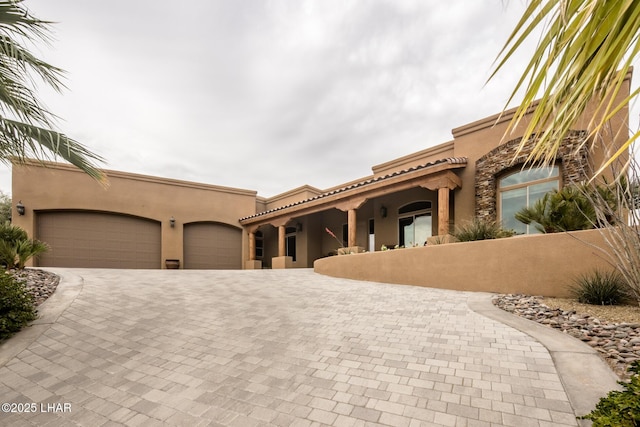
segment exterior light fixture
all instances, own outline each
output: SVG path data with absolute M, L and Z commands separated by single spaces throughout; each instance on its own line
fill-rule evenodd
M 296 230 L 297 232 L 301 232 L 303 228 L 303 227 L 302 223 L 297 223 L 296 226 Z
M 22 216 L 25 214 L 25 207 L 20 200 L 16 205 L 16 209 L 19 215 Z
M 174 228 L 175 227 L 175 223 L 176 221 L 174 217 L 172 215 L 169 220 L 170 226 L 170 227 Z
M 380 209 L 380 215 L 382 218 L 386 218 L 387 216 L 387 208 L 385 206 L 381 206 Z

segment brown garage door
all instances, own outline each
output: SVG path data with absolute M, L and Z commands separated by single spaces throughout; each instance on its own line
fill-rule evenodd
M 49 244 L 51 249 L 40 257 L 38 264 L 42 266 L 102 268 L 161 268 L 161 228 L 159 222 L 141 218 L 115 214 L 95 212 L 63 211 L 54 212 L 38 212 L 36 218 L 37 223 L 36 230 L 37 238 Z
M 240 269 L 242 265 L 242 233 L 239 229 L 223 224 L 207 222 L 185 224 L 184 229 L 184 268 L 191 269 Z

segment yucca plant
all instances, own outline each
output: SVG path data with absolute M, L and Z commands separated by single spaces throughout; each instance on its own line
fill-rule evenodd
M 474 218 L 474 219 L 456 228 L 456 229 L 453 235 L 457 240 L 463 242 L 480 240 L 495 239 L 514 236 L 515 231 L 511 230 L 506 230 L 502 228 L 501 224 L 495 221 Z
M 628 288 L 622 275 L 616 271 L 606 271 L 596 270 L 589 274 L 579 276 L 575 281 L 574 285 L 570 287 L 570 291 L 573 297 L 582 303 L 596 305 L 615 305 L 620 303 L 629 298 Z

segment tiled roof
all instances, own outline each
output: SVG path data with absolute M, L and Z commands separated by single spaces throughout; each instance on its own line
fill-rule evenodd
M 401 170 L 377 177 L 372 178 L 343 187 L 331 190 L 310 198 L 305 199 L 272 209 L 242 218 L 239 220 L 241 221 L 262 216 L 274 212 L 297 206 L 319 199 L 358 188 L 359 188 L 388 179 L 420 170 L 428 169 L 441 164 L 462 165 L 467 165 L 467 157 L 450 157 L 442 159 Z

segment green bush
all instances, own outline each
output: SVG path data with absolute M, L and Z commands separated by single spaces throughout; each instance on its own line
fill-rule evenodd
M 498 222 L 474 218 L 473 220 L 457 228 L 453 234 L 455 238 L 462 242 L 469 241 L 483 240 L 510 237 L 516 233 L 512 230 L 504 230 Z
M 605 397 L 601 398 L 596 407 L 592 412 L 579 418 L 593 421 L 593 427 L 636 427 L 640 426 L 640 361 L 634 361 L 628 369 L 633 374 L 629 382 L 620 381 L 619 384 L 623 387 L 624 391 L 612 391 Z
M 16 268 L 20 269 L 24 268 L 25 264 L 28 260 L 41 254 L 48 250 L 46 243 L 33 239 L 29 239 L 26 231 L 17 226 L 12 225 L 8 222 L 0 225 L 0 265 L 4 265 L 8 269 Z
M 590 229 L 594 228 L 597 222 L 595 208 L 585 193 L 586 189 L 571 185 L 563 187 L 560 191 L 554 190 L 546 194 L 531 206 L 523 208 L 514 215 L 517 220 L 528 225 L 533 223 L 536 229 L 543 233 L 552 233 Z
M 29 322 L 36 318 L 36 311 L 32 295 L 27 290 L 25 285 L 17 280 L 12 276 L 5 272 L 0 272 L 0 340 L 5 339 L 17 332 Z
M 597 305 L 616 305 L 628 298 L 627 286 L 623 277 L 617 271 L 602 271 L 596 270 L 593 273 L 581 276 L 576 279 L 574 284 L 570 289 L 571 294 L 581 303 Z

